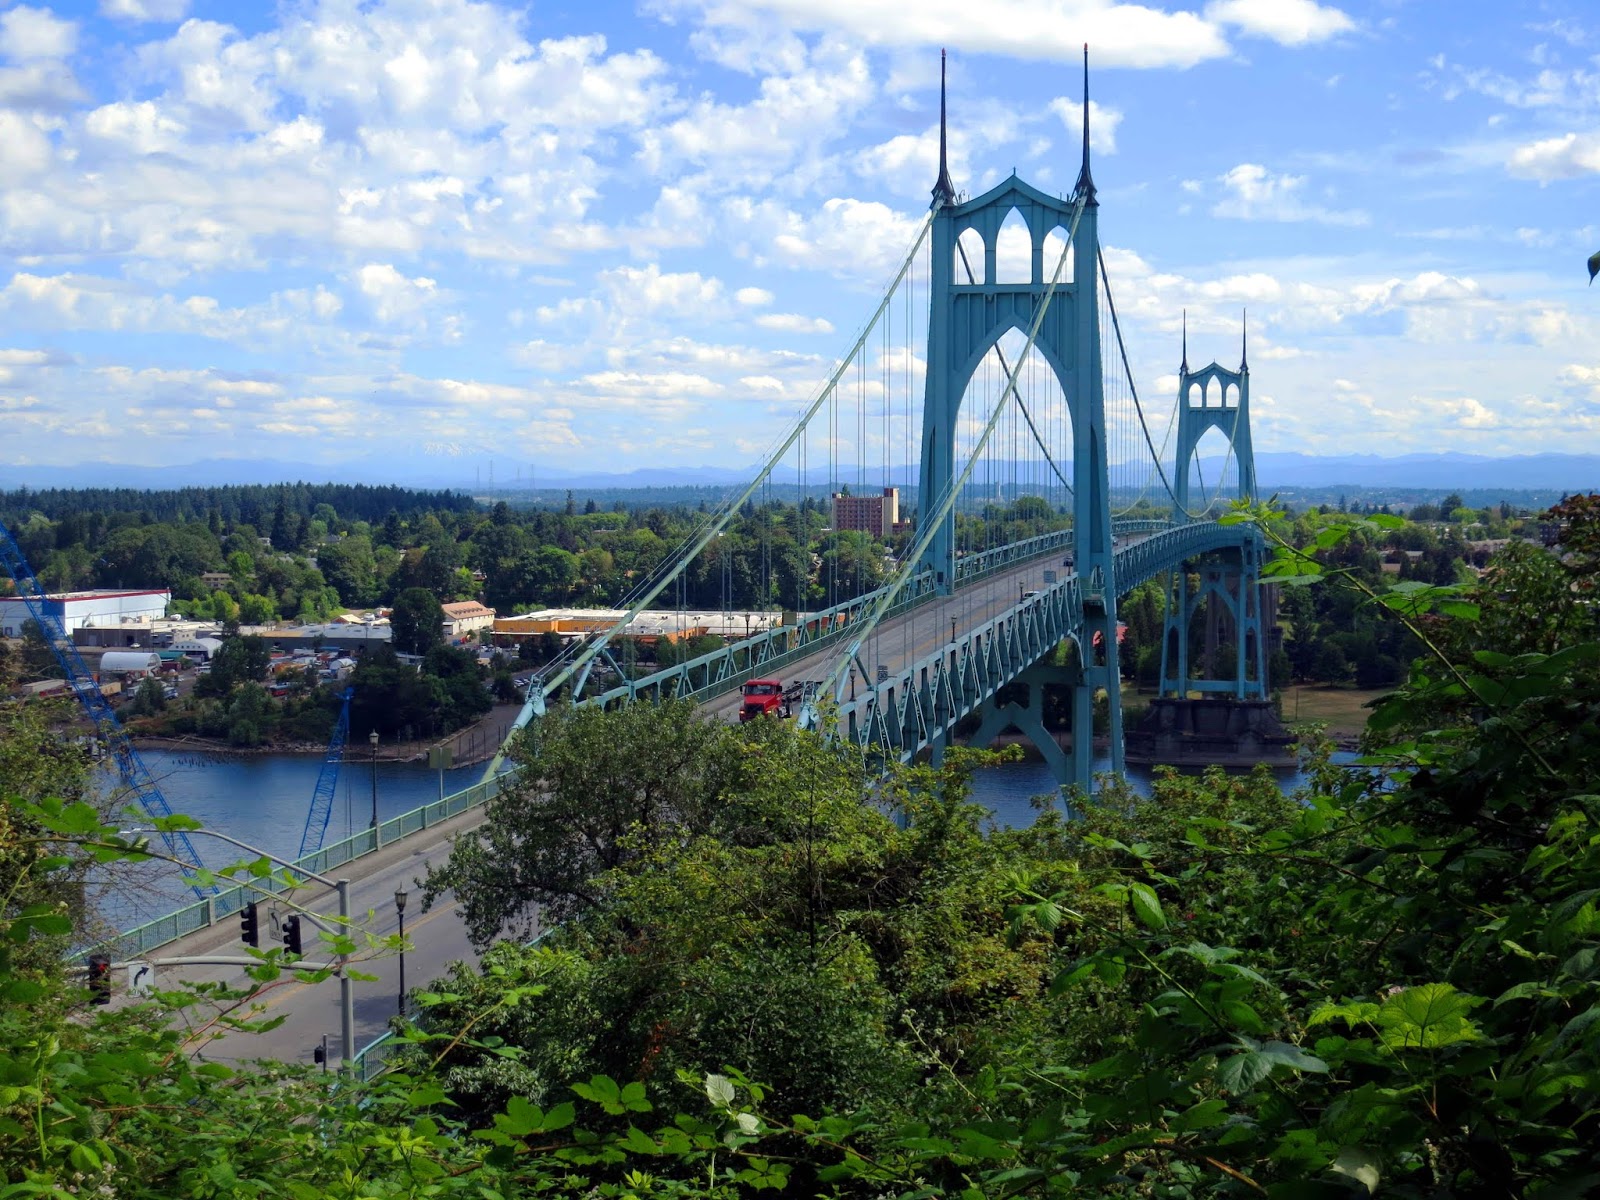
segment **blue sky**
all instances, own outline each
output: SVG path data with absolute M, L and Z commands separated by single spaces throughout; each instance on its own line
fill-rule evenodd
M 949 48 L 952 168 L 959 189 L 977 194 L 1012 171 L 1054 192 L 1076 178 L 1080 44 L 1091 42 L 1101 235 L 1143 393 L 1170 405 L 1182 310 L 1189 310 L 1191 361 L 1235 361 L 1240 308 L 1249 306 L 1256 448 L 1332 453 L 1600 451 L 1600 291 L 1588 290 L 1582 260 L 1600 245 L 1600 11 L 1583 2 L 1208 0 L 1186 4 L 923 0 L 692 0 L 516 6 L 458 1 L 225 5 L 199 0 L 86 0 L 0 8 L 0 416 L 6 468 L 94 461 L 172 465 L 215 457 L 291 460 L 322 476 L 355 459 L 541 472 L 749 463 L 843 352 L 924 214 L 936 164 L 939 48 Z

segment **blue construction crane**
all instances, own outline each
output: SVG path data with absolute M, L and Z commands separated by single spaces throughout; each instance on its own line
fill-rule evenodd
M 329 822 L 344 750 L 348 736 L 350 705 L 354 689 L 347 687 L 341 695 L 341 710 L 329 741 L 324 760 L 312 798 L 297 858 L 301 859 L 320 850 Z
M 61 618 L 49 609 L 47 595 L 8 528 L 0 521 L 0 555 L 18 593 L 64 671 L 67 682 L 99 736 L 115 760 L 122 782 L 150 817 L 171 817 L 172 809 L 139 756 L 67 632 Z M 198 898 L 220 890 L 215 884 L 207 888 L 191 879 L 194 873 L 203 869 L 203 863 L 189 837 L 181 830 L 160 835 Z

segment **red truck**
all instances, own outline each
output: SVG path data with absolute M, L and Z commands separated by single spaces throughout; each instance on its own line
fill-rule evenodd
M 787 694 L 781 680 L 768 678 L 762 679 L 748 680 L 741 688 L 742 703 L 738 717 L 741 723 L 766 715 L 785 717 L 792 715 Z

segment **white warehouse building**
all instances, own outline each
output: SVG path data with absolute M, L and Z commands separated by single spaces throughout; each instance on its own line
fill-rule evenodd
M 125 621 L 149 620 L 165 616 L 172 594 L 167 590 L 85 590 L 76 592 L 48 594 L 45 600 L 46 612 L 60 619 L 68 636 L 86 624 L 114 626 Z M 25 624 L 32 619 L 27 604 L 18 596 L 0 597 L 0 635 L 20 638 Z

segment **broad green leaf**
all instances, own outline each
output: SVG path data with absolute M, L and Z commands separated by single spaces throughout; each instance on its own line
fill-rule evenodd
M 1268 1077 L 1279 1066 L 1302 1072 L 1325 1074 L 1329 1069 L 1324 1061 L 1308 1054 L 1299 1047 L 1289 1043 L 1274 1041 L 1258 1044 L 1245 1038 L 1245 1049 L 1221 1062 L 1215 1075 L 1218 1085 L 1235 1094 L 1243 1094 Z
M 627 1133 L 617 1144 L 637 1154 L 653 1155 L 661 1153 L 660 1147 L 647 1135 L 636 1127 L 630 1125 Z
M 1072 967 L 1065 968 L 1056 975 L 1050 987 L 1050 995 L 1058 996 L 1097 973 L 1098 967 L 1097 961 L 1092 959 Z
M 721 1109 L 730 1106 L 735 1098 L 735 1087 L 727 1077 L 719 1074 L 709 1074 L 705 1077 L 704 1084 L 705 1092 L 713 1104 Z
M 1269 1041 L 1261 1045 L 1259 1052 L 1266 1057 L 1275 1065 L 1283 1065 L 1300 1072 L 1324 1074 L 1328 1072 L 1328 1066 L 1324 1061 L 1306 1052 L 1299 1046 L 1281 1041 Z
M 1136 916 L 1148 928 L 1155 930 L 1165 929 L 1167 922 L 1156 894 L 1149 886 L 1141 883 L 1131 883 L 1129 887 L 1129 897 Z
M 1360 1147 L 1346 1147 L 1341 1149 L 1329 1169 L 1333 1172 L 1360 1183 L 1369 1195 L 1376 1193 L 1381 1180 L 1380 1161 L 1371 1151 Z
M 1406 989 L 1388 998 L 1379 1009 L 1376 1022 L 1384 1044 L 1397 1049 L 1421 1048 L 1436 1049 L 1463 1042 L 1478 1040 L 1481 1035 L 1468 1015 L 1482 1000 L 1460 993 L 1451 984 L 1431 983 Z
M 1222 1088 L 1236 1095 L 1247 1093 L 1271 1073 L 1274 1063 L 1256 1050 L 1244 1050 L 1223 1060 L 1218 1066 L 1216 1073 L 1216 1082 Z
M 544 1119 L 542 1111 L 523 1097 L 515 1095 L 509 1099 L 505 1114 L 496 1114 L 494 1118 L 495 1126 L 507 1135 L 514 1137 L 524 1137 L 540 1129 Z
M 1174 1129 L 1182 1131 L 1192 1131 L 1210 1128 L 1226 1123 L 1228 1119 L 1227 1102 L 1220 1099 L 1212 1099 L 1194 1105 L 1180 1114 L 1173 1123 Z

